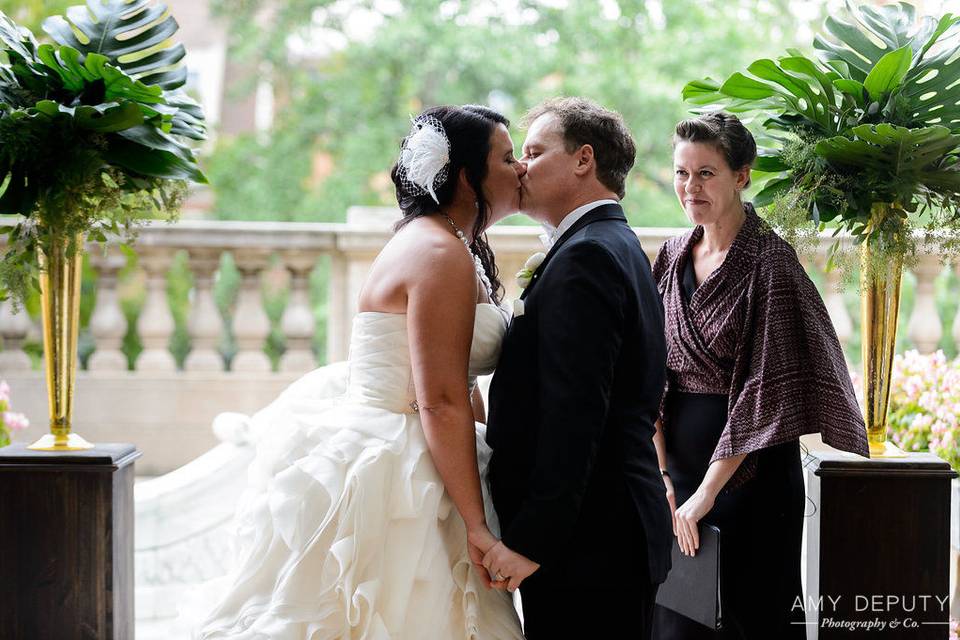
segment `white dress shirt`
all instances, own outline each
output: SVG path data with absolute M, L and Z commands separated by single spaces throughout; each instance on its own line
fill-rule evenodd
M 542 223 L 545 233 L 539 236 L 545 248 L 549 250 L 557 240 L 581 218 L 594 209 L 600 206 L 608 204 L 618 204 L 618 201 L 613 199 L 602 199 L 588 203 L 577 208 L 572 211 L 565 216 L 556 228 L 547 223 Z

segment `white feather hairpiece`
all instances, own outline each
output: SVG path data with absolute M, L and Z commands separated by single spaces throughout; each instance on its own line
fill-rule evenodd
M 403 141 L 399 158 L 397 174 L 406 191 L 415 196 L 429 194 L 434 201 L 439 204 L 435 191 L 447 178 L 450 158 L 450 143 L 441 122 L 433 116 L 420 116 L 411 120 L 413 124 L 409 134 Z

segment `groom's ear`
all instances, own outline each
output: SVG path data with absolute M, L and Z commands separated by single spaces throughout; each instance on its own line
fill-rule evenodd
M 595 160 L 594 151 L 592 145 L 584 144 L 578 150 L 574 152 L 576 163 L 574 170 L 575 175 L 582 176 L 588 175 L 595 167 Z

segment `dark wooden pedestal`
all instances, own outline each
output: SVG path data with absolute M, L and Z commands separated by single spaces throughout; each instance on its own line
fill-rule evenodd
M 895 638 L 899 640 L 944 639 L 948 637 L 951 479 L 956 475 L 945 462 L 930 454 L 909 454 L 907 458 L 867 460 L 841 453 L 818 452 L 808 470 L 808 515 L 813 512 L 807 523 L 807 604 L 808 638 Z
M 134 461 L 140 454 L 131 444 L 103 444 L 85 452 L 55 453 L 30 451 L 21 443 L 0 449 L 0 636 L 5 640 L 132 640 L 134 636 L 134 505 L 133 501 Z

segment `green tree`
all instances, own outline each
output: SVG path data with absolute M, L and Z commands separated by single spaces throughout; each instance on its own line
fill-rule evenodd
M 18 24 L 27 28 L 39 39 L 46 41 L 50 40 L 42 30 L 42 21 L 49 16 L 64 14 L 68 7 L 77 4 L 77 0 L 0 0 L 0 10 Z
M 214 7 L 230 24 L 231 52 L 273 84 L 281 106 L 270 133 L 221 139 L 207 167 L 217 194 L 216 213 L 222 217 L 341 221 L 348 205 L 395 203 L 388 173 L 411 114 L 438 103 L 486 103 L 498 108 L 514 120 L 540 99 L 559 94 L 587 96 L 622 113 L 637 138 L 638 157 L 625 204 L 634 224 L 657 226 L 683 225 L 687 223 L 673 196 L 670 137 L 675 122 L 688 114 L 679 92 L 688 76 L 718 76 L 765 53 L 773 40 L 781 47 L 796 44 L 798 28 L 805 24 L 790 12 L 790 0 L 732 0 L 722 3 L 640 0 L 587 0 L 567 3 L 523 0 L 515 4 L 474 0 L 410 0 L 402 4 L 371 0 L 332 3 L 324 0 L 295 0 L 279 3 L 262 0 L 214 0 Z M 294 39 L 330 46 L 328 53 L 307 63 L 291 63 L 289 42 Z M 512 131 L 519 148 L 524 132 L 515 126 Z M 357 22 L 375 26 L 357 30 Z

